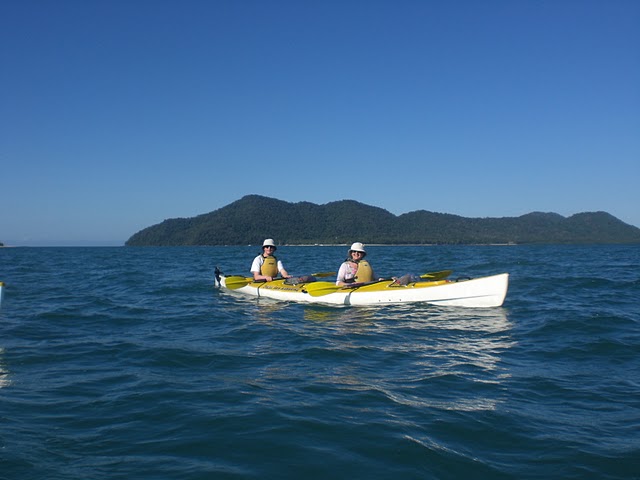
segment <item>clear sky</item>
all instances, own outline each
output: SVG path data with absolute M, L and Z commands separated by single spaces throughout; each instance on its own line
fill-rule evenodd
M 606 211 L 632 225 L 640 227 L 640 2 L 636 0 L 321 0 L 0 0 L 0 241 L 13 245 L 118 245 L 143 228 L 173 217 L 189 217 L 215 210 L 252 193 L 292 202 L 305 201 L 321 204 L 350 198 L 397 214 L 423 209 L 472 217 L 517 216 L 534 211 L 555 212 L 565 216 L 586 211 Z

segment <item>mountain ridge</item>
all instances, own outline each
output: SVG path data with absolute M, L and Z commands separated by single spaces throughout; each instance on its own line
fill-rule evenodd
M 421 210 L 395 215 L 382 208 L 364 204 L 354 200 L 339 200 L 320 205 L 304 201 L 294 203 L 259 195 L 246 195 L 238 200 L 211 212 L 188 218 L 173 218 L 145 228 L 134 234 L 125 242 L 127 246 L 234 245 L 259 244 L 266 237 L 274 238 L 278 244 L 347 244 L 357 240 L 370 244 L 485 244 L 508 243 L 514 244 L 551 243 L 583 244 L 590 243 L 640 243 L 640 229 L 623 222 L 607 212 L 583 212 L 566 217 L 552 212 L 531 212 L 518 217 L 494 217 L 472 218 Z

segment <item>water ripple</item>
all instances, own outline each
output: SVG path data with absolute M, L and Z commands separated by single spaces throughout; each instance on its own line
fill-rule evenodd
M 365 308 L 300 305 L 246 298 L 212 289 L 212 271 L 215 264 L 244 271 L 252 248 L 100 249 L 1 249 L 0 264 L 7 289 L 0 316 L 0 476 L 23 479 L 172 478 L 474 478 L 635 478 L 640 450 L 640 341 L 638 313 L 640 249 L 633 247 L 539 247 L 398 247 L 371 251 L 380 272 L 394 274 L 408 263 L 424 265 L 424 271 L 453 267 L 460 276 L 510 271 L 512 282 L 504 308 L 471 310 L 420 305 Z M 300 274 L 324 270 L 344 254 L 342 247 L 321 247 L 310 257 L 308 248 L 282 248 L 288 265 L 299 265 Z

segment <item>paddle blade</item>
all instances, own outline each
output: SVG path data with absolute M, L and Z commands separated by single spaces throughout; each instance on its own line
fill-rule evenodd
M 319 272 L 317 273 L 312 273 L 311 275 L 315 277 L 323 278 L 324 277 L 328 277 L 336 275 L 336 272 Z
M 324 296 L 335 292 L 342 289 L 342 287 L 330 282 L 313 282 L 315 283 L 310 283 L 305 286 L 305 289 L 308 294 L 314 297 Z
M 225 279 L 225 285 L 228 289 L 232 290 L 241 288 L 247 285 L 252 282 L 253 282 L 253 278 L 240 276 L 230 276 Z
M 427 279 L 432 281 L 445 279 L 446 278 L 452 274 L 454 272 L 451 270 L 443 270 L 443 271 L 427 273 L 419 276 L 421 277 L 419 278 Z

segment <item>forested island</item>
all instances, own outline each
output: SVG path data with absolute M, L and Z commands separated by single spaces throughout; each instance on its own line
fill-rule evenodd
M 455 215 L 419 210 L 397 216 L 383 209 L 351 200 L 343 200 L 320 205 L 307 202 L 292 203 L 257 195 L 248 195 L 218 210 L 194 217 L 169 219 L 135 233 L 124 244 L 130 246 L 257 245 L 266 237 L 274 238 L 278 244 L 288 245 L 317 244 L 347 244 L 358 241 L 368 244 L 574 244 L 609 244 L 640 243 L 640 229 L 625 223 L 606 212 L 587 212 L 565 217 L 555 213 L 534 212 L 517 217 L 487 218 L 468 218 Z

